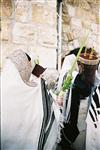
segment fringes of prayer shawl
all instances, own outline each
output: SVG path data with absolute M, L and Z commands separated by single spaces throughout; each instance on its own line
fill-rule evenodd
M 41 85 L 42 93 L 43 109 L 43 115 L 44 113 L 43 118 L 42 125 L 39 139 L 38 144 L 38 148 L 36 149 L 41 150 L 46 150 L 48 146 L 49 148 L 53 146 L 49 144 L 48 145 L 48 140 L 50 140 L 52 130 L 53 130 L 55 126 L 53 125 L 55 125 L 54 120 L 55 119 L 54 112 L 52 108 L 52 104 L 53 100 L 47 87 L 47 85 L 44 80 L 45 79 L 41 79 Z M 52 143 L 52 145 L 55 139 L 55 135 L 52 136 L 53 141 Z M 50 144 L 50 141 L 49 142 Z
M 71 89 L 67 90 L 64 96 L 63 108 L 62 106 L 61 111 L 61 113 L 59 119 L 58 131 L 57 142 L 58 143 L 60 143 L 61 139 L 61 131 L 64 127 L 64 122 L 65 124 L 68 120 L 69 115 L 70 113 L 71 99 Z
M 72 96 L 73 86 L 70 87 L 70 89 L 66 90 L 64 97 L 63 106 L 60 106 L 57 102 L 57 96 L 52 90 L 48 90 L 45 84 L 45 82 L 42 86 L 43 90 L 42 89 L 42 93 L 44 96 L 43 101 L 47 101 L 46 102 L 43 106 L 44 107 L 44 111 L 50 110 L 50 109 L 52 110 L 50 114 L 53 112 L 54 117 L 52 121 L 51 116 L 53 115 L 47 116 L 43 122 L 43 126 L 45 126 L 45 127 L 41 129 L 41 131 L 38 146 L 38 150 L 44 149 L 42 150 L 52 149 L 53 146 L 59 146 L 59 144 L 65 141 L 70 144 L 72 143 L 78 134 L 78 129 L 74 128 L 72 124 L 70 124 L 71 115 L 72 111 Z M 49 121 L 46 125 L 46 118 L 49 118 L 51 120 L 50 123 L 51 124 L 52 122 L 52 125 L 49 125 Z M 51 103 L 50 107 L 48 107 L 46 106 L 49 100 Z M 73 80 L 73 82 L 74 82 L 76 75 Z M 49 130 L 45 130 L 47 129 L 47 125 Z M 46 114 L 48 113 L 43 113 Z M 68 135 L 67 133 L 68 131 Z M 46 96 L 47 95 L 49 96 Z M 48 131 L 50 132 L 47 132 Z

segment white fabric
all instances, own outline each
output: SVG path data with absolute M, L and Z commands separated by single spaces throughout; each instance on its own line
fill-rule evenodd
M 48 87 L 48 89 L 52 89 L 55 88 L 56 82 L 59 76 L 59 73 L 56 69 L 52 68 L 47 68 L 43 73 L 41 76 L 45 81 Z
M 57 102 L 53 102 L 53 105 L 52 105 L 54 112 L 55 118 L 58 125 L 59 123 L 59 119 L 61 114 L 60 109 L 60 107 Z
M 57 102 L 57 97 L 50 89 L 50 93 L 54 100 L 53 103 L 53 108 L 55 116 L 56 121 L 58 122 L 56 123 L 59 123 L 60 115 L 61 115 L 60 108 L 63 108 L 60 106 L 59 105 Z M 69 114 L 71 103 L 71 89 L 70 92 L 67 106 L 66 115 L 66 119 L 68 116 L 68 112 Z M 72 83 L 73 83 L 77 74 L 77 73 L 75 70 L 73 73 L 73 78 Z M 64 97 L 66 97 L 66 93 L 65 92 Z
M 54 149 L 53 148 L 56 142 L 57 136 L 57 131 L 58 133 L 56 120 L 54 120 L 52 127 L 49 134 L 48 138 L 44 147 L 43 150 L 56 150 Z
M 97 119 L 99 120 L 96 120 L 94 112 L 90 104 L 89 110 L 91 111 L 91 112 L 95 120 L 95 122 L 92 121 L 94 120 L 92 120 L 90 115 L 88 111 L 88 113 L 86 121 L 87 125 L 86 134 L 86 150 L 100 150 L 100 114 L 98 114 L 97 109 L 100 113 L 100 106 L 98 109 L 96 106 L 95 101 L 94 103 L 93 98 L 91 102 L 97 115 Z M 96 91 L 99 99 L 98 98 L 99 102 L 99 106 L 100 104 L 100 91 L 97 89 Z M 95 127 L 95 123 L 96 125 L 98 127 Z
M 21 78 L 19 73 L 15 66 L 11 61 L 10 59 L 7 59 L 7 61 L 4 68 L 2 73 L 1 74 L 2 78 L 2 82 L 1 111 L 1 149 L 4 150 L 37 150 L 38 141 L 42 123 L 43 115 L 42 101 L 41 88 L 41 83 L 39 78 L 35 78 L 36 86 L 32 87 L 25 84 Z
M 89 118 L 88 119 L 87 124 L 88 122 L 87 128 L 86 141 L 86 150 L 100 150 L 100 119 L 98 123 L 98 128 L 94 128 L 94 125 Z
M 60 91 L 63 81 L 64 75 L 71 69 L 72 65 L 72 64 L 74 61 L 76 57 L 74 56 L 76 55 L 71 54 L 73 55 L 69 55 L 65 57 L 62 67 L 60 72 L 57 88 L 57 90 Z M 53 106 L 53 108 L 55 116 L 57 123 L 59 123 L 60 113 L 61 115 L 60 111 L 60 108 L 57 102 L 56 103 L 56 98 L 57 98 L 50 89 L 50 93 L 54 99 Z M 70 91 L 68 105 L 67 107 L 66 116 L 68 115 L 70 109 L 71 99 L 71 93 Z M 72 75 L 73 79 L 72 80 L 72 84 L 74 82 L 76 75 L 77 77 L 78 72 L 77 71 L 73 71 Z M 75 68 L 78 68 L 77 62 Z
M 10 58 L 17 68 L 19 72 L 22 79 L 23 80 L 25 81 L 23 82 L 27 82 L 29 80 L 32 70 L 31 62 L 29 61 L 25 53 L 23 53 L 25 52 L 20 49 L 17 49 L 19 50 L 15 50 L 13 53 L 12 52 L 8 58 Z
M 65 57 L 63 64 L 61 69 L 58 83 L 58 88 L 57 86 L 58 90 L 59 91 L 60 91 L 63 79 L 64 75 L 71 69 L 73 63 L 76 58 L 74 54 L 70 55 L 69 55 Z M 76 62 L 75 68 L 79 68 L 78 67 L 77 63 Z M 79 69 L 77 69 L 77 70 L 78 70 Z
M 35 55 L 37 54 L 32 51 L 27 51 L 27 53 L 31 58 L 31 62 L 32 68 L 33 70 L 36 64 L 35 61 L 38 60 L 39 62 L 39 59 L 37 55 Z
M 96 70 L 96 77 L 95 82 L 95 86 L 100 84 L 100 65 L 99 63 L 98 70 Z

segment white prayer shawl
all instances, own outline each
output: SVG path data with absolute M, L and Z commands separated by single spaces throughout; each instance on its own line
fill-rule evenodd
M 74 54 L 66 56 L 61 69 L 58 82 L 57 89 L 59 91 L 60 91 L 63 81 L 65 75 L 68 75 L 66 73 L 70 70 L 73 62 L 74 62 L 75 58 L 76 58 Z M 53 105 L 53 107 L 55 115 L 57 122 L 59 122 L 60 114 L 60 109 L 57 103 L 54 102 Z M 68 104 L 66 110 L 67 108 L 66 113 L 66 119 L 68 116 L 68 114 L 70 110 L 71 100 L 71 91 L 70 89 Z M 76 75 L 77 77 L 78 72 L 77 71 L 73 71 L 73 75 L 72 73 L 73 78 L 72 83 L 74 82 Z M 76 68 L 78 68 L 77 62 L 76 64 Z M 65 96 L 65 98 L 67 94 L 66 92 Z
M 10 58 L 15 65 L 18 70 L 18 72 L 19 72 L 21 77 L 24 82 L 27 82 L 29 80 L 32 70 L 32 65 L 31 61 L 29 61 L 24 51 L 17 49 L 19 50 L 15 50 L 8 58 Z
M 60 107 L 55 101 L 56 99 L 56 97 L 50 89 L 50 94 L 51 94 L 54 100 L 53 104 L 52 105 L 55 117 L 56 125 L 56 138 L 57 136 L 56 142 L 59 142 L 61 140 L 60 135 L 60 130 L 62 130 L 58 127 L 63 127 L 63 122 L 66 122 L 65 118 L 68 119 L 68 115 L 70 111 L 71 103 L 71 88 L 69 91 L 69 95 L 67 99 L 68 103 L 67 101 L 67 107 L 65 106 L 66 104 L 66 97 L 68 92 L 66 91 L 65 95 L 63 108 L 61 108 L 62 110 L 62 114 L 61 114 Z M 59 78 L 57 88 L 58 92 L 60 90 L 63 82 L 64 77 L 71 67 L 72 64 L 75 59 L 75 56 L 73 55 L 68 55 L 70 56 L 66 56 L 66 57 L 63 64 L 62 69 L 61 69 Z M 73 78 L 72 83 L 74 82 L 75 78 L 76 77 L 78 73 L 77 71 L 73 71 L 73 75 L 72 73 Z M 76 68 L 78 67 L 76 63 Z
M 57 85 L 57 91 L 61 91 L 59 90 L 61 89 L 65 74 L 66 76 L 67 74 L 67 73 L 71 68 L 73 61 L 74 63 L 75 58 L 76 58 L 74 54 L 70 55 L 69 55 L 65 57 L 62 67 L 60 71 L 59 79 Z M 59 120 L 61 112 L 60 114 L 60 108 L 58 104 L 54 101 L 52 106 L 54 111 L 55 116 L 57 123 L 58 124 L 59 124 Z M 68 115 L 69 111 L 70 111 L 70 107 L 71 101 L 70 102 L 71 98 L 71 93 L 70 91 L 69 98 L 69 99 L 67 107 L 66 115 Z M 72 73 L 73 78 L 72 83 L 74 82 L 75 78 L 78 73 L 77 71 L 73 71 L 73 75 Z M 51 94 L 54 100 L 56 100 L 57 96 L 54 94 L 53 94 L 52 90 L 50 90 L 50 94 Z M 78 68 L 77 62 L 75 67 Z M 67 116 L 66 117 L 67 119 Z
M 74 54 L 70 55 L 69 55 L 65 57 L 62 67 L 60 73 L 58 84 L 57 88 L 59 92 L 61 90 L 62 82 L 65 74 L 70 70 L 73 63 L 75 59 L 76 58 Z M 76 62 L 75 69 L 78 70 L 78 66 Z M 74 73 L 75 73 L 75 72 L 74 71 Z
M 57 138 L 57 123 L 55 119 L 54 113 L 52 105 L 53 100 L 50 94 L 48 88 L 47 90 L 47 85 L 46 85 L 44 80 L 41 80 L 42 90 L 43 107 L 44 116 L 43 117 L 42 125 L 39 139 L 38 146 L 38 150 L 50 150 L 48 149 L 52 150 Z
M 56 146 L 57 139 L 60 137 L 58 137 L 60 133 L 58 132 L 60 132 L 59 128 L 61 112 L 60 113 L 60 108 L 56 102 L 55 104 L 56 97 L 54 93 L 50 90 L 49 92 L 45 86 L 43 89 L 43 90 L 42 94 L 44 95 L 45 93 L 45 96 L 42 97 L 46 97 L 45 98 L 43 106 L 44 108 L 45 106 L 47 107 L 45 108 L 44 109 L 44 114 L 43 121 L 40 135 L 38 147 L 38 150 L 55 150 Z M 63 116 L 64 117 L 68 116 L 69 110 L 70 112 L 71 98 L 71 93 L 70 91 L 70 95 L 68 99 L 67 111 L 64 109 L 66 111 L 65 114 L 67 116 L 64 116 L 64 113 Z M 61 85 L 63 81 L 64 75 L 65 75 L 67 70 L 66 71 L 67 64 L 66 64 L 63 71 L 61 71 L 62 73 L 62 78 L 60 75 L 59 81 L 57 81 L 61 83 L 60 85 L 61 87 Z M 72 83 L 73 82 L 77 74 L 77 72 L 74 72 L 73 75 L 73 79 Z M 47 121 L 45 120 L 48 120 L 48 123 L 46 123 Z M 51 100 L 51 104 L 49 104 L 50 102 Z M 71 63 L 70 64 L 71 66 Z M 45 103 L 46 101 L 46 104 Z M 47 106 L 46 105 L 47 105 L 49 106 Z M 48 114 L 50 115 L 47 115 Z M 49 119 L 46 119 L 47 118 Z
M 41 82 L 39 78 L 34 78 L 36 84 L 32 86 L 28 86 L 22 79 L 14 63 L 9 59 L 7 59 L 6 62 L 5 66 L 2 73 L 1 72 L 2 85 L 2 89 L 1 94 L 2 92 L 1 101 L 1 149 L 4 150 L 37 150 L 39 137 L 41 129 L 43 117 L 42 95 L 41 92 Z
M 52 150 L 57 138 L 57 131 L 58 133 L 57 126 L 58 124 L 56 119 L 54 115 L 55 111 L 52 105 L 52 97 L 51 100 L 51 105 L 50 102 L 50 97 L 49 93 L 46 89 L 46 87 L 43 87 L 41 92 L 41 80 L 38 78 L 33 77 L 32 81 L 35 81 L 35 85 L 33 82 L 33 87 L 30 83 L 32 82 L 28 82 L 28 77 L 31 75 L 24 74 L 20 69 L 21 77 L 17 69 L 15 64 L 11 63 L 14 62 L 14 58 L 13 60 L 7 59 L 7 62 L 2 73 L 2 94 L 1 113 L 2 111 L 1 118 L 2 116 L 1 123 L 1 136 L 2 150 L 18 150 L 16 149 L 25 150 Z M 66 72 L 67 64 L 64 69 L 64 73 L 63 78 L 64 76 Z M 60 79 L 62 83 L 63 79 L 64 78 Z M 78 73 L 75 73 L 75 77 L 76 75 Z M 19 64 L 17 64 L 18 68 Z M 46 84 L 42 84 L 44 86 Z
M 97 87 L 95 91 L 93 93 L 90 107 L 89 108 L 87 117 L 86 121 L 87 125 L 86 134 L 86 150 L 100 150 L 100 89 Z

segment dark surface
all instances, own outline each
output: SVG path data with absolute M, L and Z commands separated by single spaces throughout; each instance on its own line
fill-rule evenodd
M 37 64 L 36 64 L 32 72 L 32 74 L 36 76 L 36 77 L 40 77 L 40 75 L 47 69 L 45 68 L 44 68 L 41 66 Z
M 90 84 L 86 84 L 82 79 L 80 74 L 79 73 L 75 79 L 72 89 L 71 105 L 70 114 L 70 118 L 68 122 L 64 124 L 64 127 L 61 132 L 61 138 L 62 136 L 61 140 L 62 139 L 58 146 L 59 147 L 61 147 L 61 150 L 66 150 L 64 149 L 68 150 L 66 149 L 70 150 L 72 149 L 71 146 L 72 144 L 76 139 L 79 134 L 79 131 L 77 127 L 78 121 L 79 110 L 81 98 L 82 95 L 84 98 L 89 96 L 91 92 L 92 85 Z

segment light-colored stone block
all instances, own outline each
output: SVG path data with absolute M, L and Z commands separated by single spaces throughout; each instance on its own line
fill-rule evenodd
M 71 26 L 71 28 L 82 28 L 82 23 L 80 19 L 76 18 L 71 18 L 70 24 Z
M 73 40 L 74 39 L 74 35 L 73 32 L 69 32 L 68 31 L 67 36 L 69 42 Z
M 12 44 L 11 43 L 7 41 L 3 41 L 1 44 L 0 49 L 1 47 L 1 60 L 0 65 L 1 69 L 2 69 L 5 63 L 5 60 L 8 55 L 9 57 L 9 55 L 12 51 Z
M 62 40 L 66 42 L 68 42 L 68 40 L 67 33 L 62 33 Z
M 83 0 L 83 1 L 79 3 L 79 7 L 85 9 L 85 10 L 89 10 L 91 6 L 86 0 Z
M 57 1 L 55 0 L 31 0 L 32 3 L 36 4 L 49 5 L 49 6 L 54 8 L 55 7 L 56 8 Z
M 100 25 L 93 23 L 92 22 L 91 28 L 93 33 L 97 34 L 100 33 Z
M 30 2 L 26 1 L 23 3 L 24 2 L 20 2 L 16 5 L 15 12 L 15 20 L 21 22 L 28 22 L 29 20 L 29 3 Z
M 79 38 L 82 39 L 87 35 L 87 30 L 83 28 L 81 29 L 77 29 L 77 28 L 73 30 L 74 38 L 75 39 Z
M 99 0 L 88 0 L 86 1 L 90 3 L 97 4 L 95 3 L 100 1 Z
M 99 24 L 100 24 L 100 14 L 99 16 L 100 13 L 97 14 L 96 17 L 96 23 Z M 99 12 L 100 11 L 99 9 L 98 13 Z
M 51 9 L 53 8 L 47 5 L 42 5 L 34 4 L 33 2 L 32 9 L 32 22 L 36 24 L 47 24 L 51 26 L 56 26 L 56 10 L 55 9 Z
M 56 8 L 57 1 L 55 0 L 31 0 L 32 3 L 37 4 L 48 5 L 54 8 L 55 7 Z
M 63 33 L 69 32 L 70 30 L 70 25 L 66 24 L 63 23 L 62 25 L 62 29 Z
M 1 40 L 4 41 L 9 41 L 11 38 L 11 20 L 5 19 L 7 20 L 2 20 L 1 23 Z
M 13 41 L 14 43 L 25 44 L 34 44 L 32 45 L 36 44 L 37 36 L 37 30 L 36 26 L 35 26 L 31 24 L 24 24 L 16 22 L 13 29 L 12 33 L 13 37 Z
M 23 44 L 25 45 L 19 44 L 14 44 L 13 42 L 12 47 L 12 51 L 19 50 L 20 49 L 26 52 L 28 48 L 27 45 Z
M 92 34 L 92 35 L 91 39 L 95 42 L 97 42 L 97 36 Z
M 31 2 L 36 3 L 45 3 L 45 0 L 31 0 Z
M 2 1 L 4 0 L 0 1 L 0 12 L 1 18 L 4 18 L 11 17 L 13 12 L 12 0 Z
M 85 22 L 83 18 L 82 23 L 82 27 L 88 29 L 92 28 L 91 27 L 91 21 L 89 20 L 85 20 Z
M 76 8 L 70 5 L 67 5 L 68 13 L 70 17 L 74 17 L 75 15 Z
M 69 50 L 68 49 L 67 43 L 63 44 L 62 45 L 62 52 L 65 51 Z
M 41 65 L 46 68 L 56 68 L 56 59 L 57 61 L 56 57 L 57 59 L 56 53 L 56 49 L 50 48 L 40 47 L 36 48 L 38 49 L 38 53 L 40 65 Z
M 90 47 L 88 48 L 93 47 L 93 41 L 90 37 L 87 42 L 87 47 Z
M 55 9 L 57 5 L 57 1 L 55 0 L 49 0 L 45 3 L 48 5 L 54 9 Z
M 96 22 L 96 15 L 90 11 L 87 11 L 79 7 L 77 7 L 76 10 L 76 17 L 82 19 L 83 21 L 83 19 L 87 21 L 90 21 L 88 20 L 95 22 Z
M 11 50 L 12 52 L 12 43 L 8 41 L 3 41 L 1 44 L 1 48 L 0 46 L 1 50 L 1 54 L 3 55 L 3 54 L 7 56 L 7 55 Z
M 78 39 L 74 40 L 73 41 L 74 48 L 76 48 L 80 47 Z
M 67 14 L 62 14 L 62 19 L 64 24 L 69 24 L 70 23 L 70 19 L 71 19 L 69 15 Z
M 100 58 L 100 45 L 99 47 L 100 43 L 100 35 L 99 35 L 95 37 L 97 37 L 97 38 L 95 42 L 93 44 L 94 48 L 97 52 Z
M 57 58 L 56 53 L 56 49 L 52 49 L 50 50 L 48 49 L 46 53 L 46 50 L 42 50 L 40 53 L 40 64 L 46 68 L 56 68 L 56 62 Z M 43 47 L 43 49 L 44 49 L 44 48 Z M 51 62 L 51 60 L 52 60 L 52 61 Z
M 80 30 L 76 28 L 77 29 L 72 30 L 74 35 L 74 37 L 75 39 L 80 37 Z
M 93 46 L 96 52 L 98 52 L 99 48 L 97 42 L 93 42 Z
M 68 49 L 69 51 L 74 49 L 74 47 L 73 42 L 69 42 L 68 45 Z
M 49 27 L 46 25 L 44 26 L 39 26 L 38 31 L 38 44 L 42 46 L 50 48 L 48 47 L 55 47 L 56 49 L 57 45 L 57 32 L 55 28 Z

